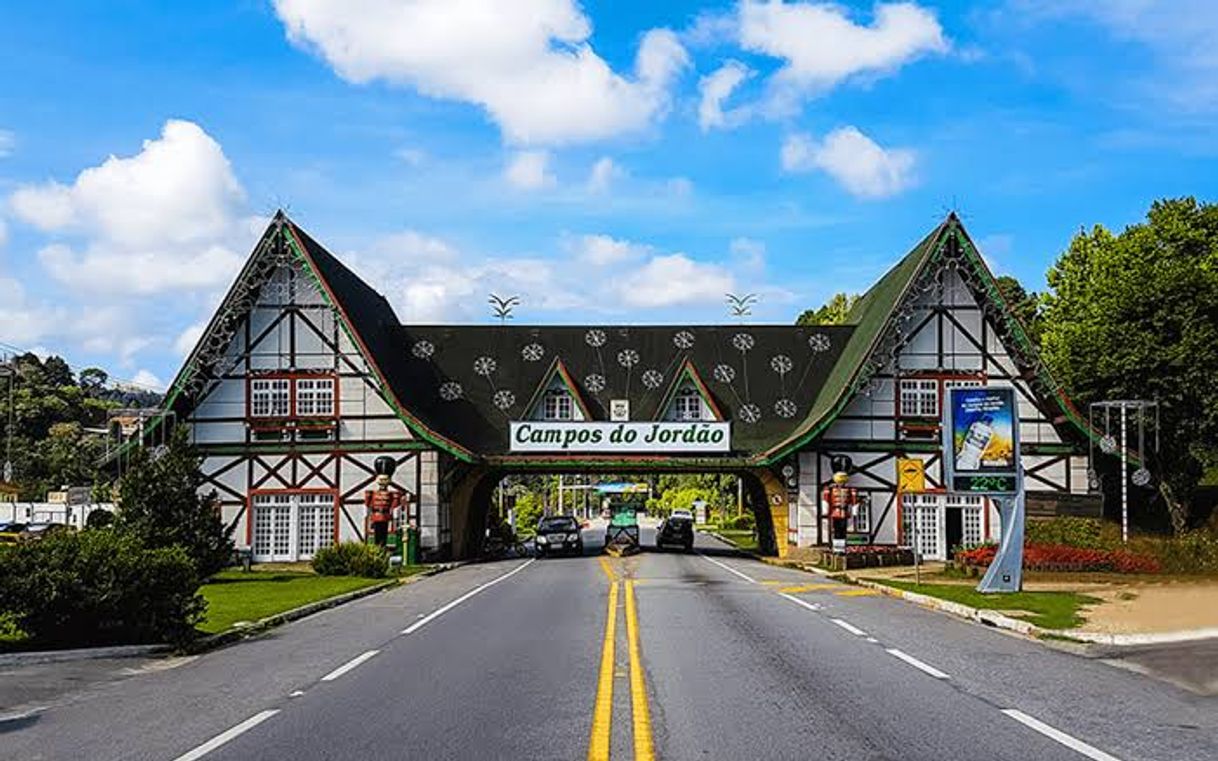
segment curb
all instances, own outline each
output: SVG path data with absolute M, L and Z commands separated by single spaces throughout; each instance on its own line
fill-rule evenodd
M 979 609 L 930 596 L 895 588 L 879 583 L 858 579 L 850 579 L 851 583 L 878 591 L 885 595 L 906 600 L 927 608 L 944 612 L 949 614 L 996 628 L 1013 631 L 1026 636 L 1039 638 L 1047 635 L 1056 638 L 1074 638 L 1071 630 L 1058 630 L 1044 629 L 1028 622 L 1006 616 L 994 610 Z
M 1107 633 L 1076 630 L 1064 630 L 1062 634 L 1087 643 L 1120 648 L 1126 648 L 1150 645 L 1192 642 L 1218 638 L 1218 627 L 1201 629 L 1154 633 Z
M 31 665 L 101 659 L 131 658 L 171 652 L 174 646 L 167 644 L 151 644 L 149 645 L 133 645 L 70 649 L 54 651 L 37 651 L 0 654 L 0 667 Z
M 261 619 L 251 624 L 202 637 L 178 648 L 171 644 L 130 645 L 50 651 L 37 651 L 0 654 L 0 667 L 17 666 L 104 659 L 141 657 L 174 653 L 194 655 L 203 653 L 256 635 L 282 624 L 294 621 L 320 611 L 331 608 L 399 586 L 404 586 L 466 564 L 462 561 L 436 564 L 426 571 L 401 579 L 394 579 L 315 602 Z
M 178 652 L 192 655 L 204 653 L 257 635 L 283 624 L 298 620 L 318 612 L 382 592 L 395 587 L 407 585 L 461 566 L 464 562 L 438 563 L 430 569 L 402 579 L 392 579 L 367 587 L 318 601 L 261 619 L 251 624 L 235 628 L 197 639 L 181 647 Z

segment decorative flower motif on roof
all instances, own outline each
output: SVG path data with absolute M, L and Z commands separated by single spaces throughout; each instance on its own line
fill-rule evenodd
M 792 370 L 794 365 L 792 359 L 788 356 L 779 354 L 772 357 L 770 364 L 773 370 L 780 375 L 784 375 Z
M 809 346 L 813 352 L 820 353 L 827 351 L 831 348 L 831 341 L 828 335 L 821 333 L 816 333 L 809 337 L 808 342 Z
M 493 403 L 498 409 L 507 411 L 515 402 L 515 397 L 514 393 L 506 389 L 502 389 L 494 393 L 492 399 Z
M 718 364 L 713 370 L 713 376 L 718 382 L 730 384 L 734 380 L 736 373 L 734 369 L 730 365 L 724 364 Z
M 606 380 L 604 376 L 599 374 L 590 374 L 584 378 L 584 386 L 593 393 L 599 393 L 604 390 L 606 384 Z
M 736 333 L 732 339 L 732 344 L 738 351 L 745 352 L 751 350 L 755 344 L 755 339 L 751 334 L 745 333 Z
M 653 369 L 649 369 L 642 374 L 642 382 L 644 386 L 650 389 L 658 388 L 663 382 L 663 375 L 660 371 Z
M 695 341 L 695 337 L 693 332 L 683 330 L 676 333 L 673 337 L 673 344 L 679 349 L 686 350 L 692 348 Z
M 483 355 L 479 357 L 474 361 L 473 368 L 476 374 L 484 376 L 489 376 L 496 370 L 497 364 L 492 357 Z
M 522 348 L 521 355 L 524 360 L 530 362 L 535 362 L 540 360 L 545 354 L 545 349 L 540 343 L 530 343 Z
M 428 359 L 434 354 L 435 348 L 431 342 L 426 340 L 420 340 L 414 343 L 411 352 L 413 356 L 419 359 Z
M 761 418 L 761 409 L 755 404 L 750 403 L 739 408 L 738 413 L 739 418 L 744 422 L 751 424 L 757 423 Z
M 590 347 L 597 348 L 601 347 L 606 343 L 607 337 L 605 331 L 598 329 L 589 329 L 585 335 L 585 341 Z
M 778 399 L 774 406 L 774 410 L 777 415 L 782 418 L 787 419 L 794 417 L 798 410 L 796 403 L 788 398 Z
M 622 367 L 630 368 L 637 364 L 640 358 L 638 352 L 632 349 L 623 349 L 617 353 L 617 360 Z
M 439 396 L 445 401 L 450 402 L 458 400 L 463 397 L 463 389 L 461 385 L 454 381 L 449 381 L 442 384 L 439 388 Z

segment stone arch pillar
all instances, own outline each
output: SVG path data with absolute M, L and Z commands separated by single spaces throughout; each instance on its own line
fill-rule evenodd
M 761 554 L 782 557 L 786 557 L 789 550 L 787 538 L 789 518 L 789 500 L 788 491 L 780 477 L 770 469 L 762 467 L 750 469 L 741 473 L 756 520 L 759 547 Z

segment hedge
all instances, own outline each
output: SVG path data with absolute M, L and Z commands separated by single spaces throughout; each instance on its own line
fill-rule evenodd
M 312 567 L 319 575 L 330 576 L 352 576 L 368 578 L 383 578 L 389 573 L 389 560 L 386 552 L 378 547 L 358 542 L 346 542 L 317 550 L 312 561 Z
M 192 561 L 181 547 L 147 549 L 138 537 L 111 529 L 52 534 L 43 539 L 11 546 L 0 552 L 0 613 L 6 614 L 34 643 L 54 647 L 183 641 L 193 634 L 194 626 L 201 620 L 207 604 L 198 593 L 199 579 Z

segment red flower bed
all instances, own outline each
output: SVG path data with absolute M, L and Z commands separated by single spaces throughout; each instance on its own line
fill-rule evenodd
M 1057 545 L 1029 544 L 1024 547 L 1023 568 L 1031 570 L 1054 571 L 1110 571 L 1122 573 L 1157 573 L 1161 571 L 1160 564 L 1155 558 L 1122 550 L 1089 549 Z M 986 567 L 992 562 L 997 550 L 995 545 L 986 545 L 956 552 L 956 561 L 968 566 Z

